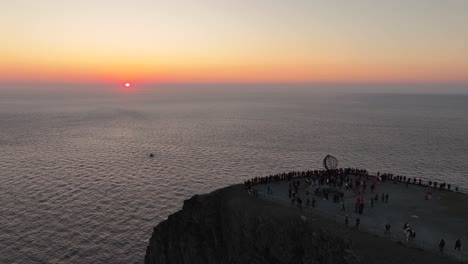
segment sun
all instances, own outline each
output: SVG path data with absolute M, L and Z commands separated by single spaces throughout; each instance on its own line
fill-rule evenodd
M 125 82 L 125 87 L 130 87 L 131 85 L 131 84 L 127 82 L 126 84 Z

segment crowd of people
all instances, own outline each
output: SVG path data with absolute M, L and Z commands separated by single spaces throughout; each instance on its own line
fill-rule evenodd
M 378 171 L 377 176 L 383 181 L 392 181 L 396 184 L 397 183 L 403 183 L 408 187 L 409 184 L 418 185 L 426 187 L 430 187 L 435 189 L 444 190 L 453 190 L 450 188 L 452 188 L 451 184 L 448 184 L 444 182 L 442 183 L 438 183 L 440 182 L 430 180 L 426 181 L 420 178 L 418 180 L 415 176 L 413 178 L 400 175 L 395 175 L 391 173 L 385 173 L 381 174 Z M 458 187 L 455 187 L 454 191 L 458 191 Z
M 245 181 L 245 185 L 248 190 L 254 197 L 258 197 L 258 192 L 254 185 L 261 184 L 267 184 L 267 194 L 273 194 L 273 184 L 283 181 L 288 181 L 288 196 L 292 205 L 302 209 L 304 202 L 306 207 L 315 208 L 316 204 L 315 197 L 319 197 L 324 200 L 328 200 L 331 196 L 334 203 L 341 204 L 341 211 L 346 212 L 345 199 L 345 191 L 354 191 L 357 196 L 355 207 L 355 228 L 359 229 L 360 221 L 359 215 L 363 215 L 365 203 L 364 195 L 365 196 L 369 179 L 369 173 L 365 170 L 353 168 L 340 168 L 342 169 L 329 170 L 291 171 L 263 177 L 255 177 Z M 403 183 L 407 186 L 411 184 L 443 190 L 451 190 L 451 184 L 441 183 L 431 181 L 425 182 L 421 179 L 412 178 L 404 176 L 378 172 L 370 185 L 370 204 L 372 208 L 379 200 L 383 203 L 388 203 L 389 199 L 389 193 L 376 193 L 376 184 L 380 181 L 393 181 L 394 184 Z M 407 241 L 415 240 L 416 232 L 406 223 L 403 228 L 404 233 Z M 391 226 L 388 222 L 385 226 L 385 235 L 389 235 Z M 455 244 L 455 250 L 460 250 L 461 246 L 461 242 L 458 238 Z M 442 252 L 446 242 L 442 239 L 439 245 L 440 252 Z M 314 195 L 310 195 L 309 190 L 312 185 L 314 189 Z M 426 199 L 430 199 L 431 193 L 429 190 L 426 194 Z M 350 219 L 346 213 L 345 220 L 347 226 Z M 300 179 L 304 179 L 305 183 L 301 186 Z M 457 187 L 454 191 L 458 191 Z
M 320 185 L 326 184 L 335 187 L 345 187 L 346 190 L 354 188 L 359 191 L 365 191 L 367 187 L 367 182 L 369 175 L 368 171 L 366 170 L 354 168 L 339 168 L 341 169 L 329 170 L 324 170 L 292 171 L 261 177 L 255 177 L 245 181 L 246 186 L 249 188 L 256 184 L 263 184 L 283 181 L 285 180 L 290 181 L 296 178 L 304 178 L 308 181 Z M 452 185 L 444 182 L 440 183 L 436 181 L 424 181 L 423 179 L 414 177 L 413 178 L 400 175 L 395 175 L 391 173 L 383 173 L 377 172 L 377 179 L 383 181 L 392 181 L 395 183 L 403 183 L 407 186 L 410 184 L 419 185 L 441 190 L 452 190 Z M 372 193 L 375 188 L 375 184 L 372 184 L 370 188 Z M 354 175 L 354 180 L 350 180 L 350 175 Z M 458 187 L 455 187 L 454 191 L 458 191 Z
M 291 181 L 296 178 L 304 178 L 310 182 L 321 185 L 327 184 L 331 185 L 335 187 L 344 185 L 346 177 L 350 175 L 360 176 L 368 178 L 368 171 L 354 168 L 339 168 L 341 169 L 329 170 L 319 170 L 297 171 L 284 172 L 278 174 L 261 177 L 255 177 L 245 181 L 246 186 L 251 188 L 253 185 L 260 184 L 264 184 L 278 182 L 286 180 Z

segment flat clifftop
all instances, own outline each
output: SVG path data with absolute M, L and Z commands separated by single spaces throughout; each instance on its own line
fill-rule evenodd
M 248 195 L 243 185 L 235 185 L 204 195 L 196 195 L 184 202 L 183 208 L 155 227 L 146 252 L 145 263 L 149 264 L 178 263 L 204 263 L 318 263 L 416 263 L 452 263 L 451 261 L 428 252 L 406 247 L 397 243 L 362 232 L 356 231 L 330 221 L 318 215 L 303 214 L 297 209 L 254 198 Z

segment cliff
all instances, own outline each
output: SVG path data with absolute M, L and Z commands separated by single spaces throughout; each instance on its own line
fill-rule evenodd
M 149 264 L 178 263 L 208 264 L 233 263 L 350 263 L 450 263 L 446 258 L 442 261 L 428 253 L 404 247 L 396 243 L 361 232 L 355 231 L 317 216 L 308 216 L 306 221 L 299 210 L 250 197 L 241 185 L 237 185 L 218 190 L 209 194 L 195 196 L 184 202 L 183 209 L 172 215 L 155 227 L 146 252 L 145 263 Z

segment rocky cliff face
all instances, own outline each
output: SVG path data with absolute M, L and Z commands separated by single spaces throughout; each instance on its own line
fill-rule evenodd
M 155 227 L 145 257 L 145 263 L 149 264 L 178 263 L 191 263 L 195 264 L 224 263 L 359 263 L 358 259 L 349 248 L 349 244 L 318 225 L 302 219 L 300 213 L 297 209 L 280 206 L 259 200 L 248 196 L 242 186 L 233 186 L 204 195 L 197 195 L 184 202 L 183 209 L 172 215 Z

